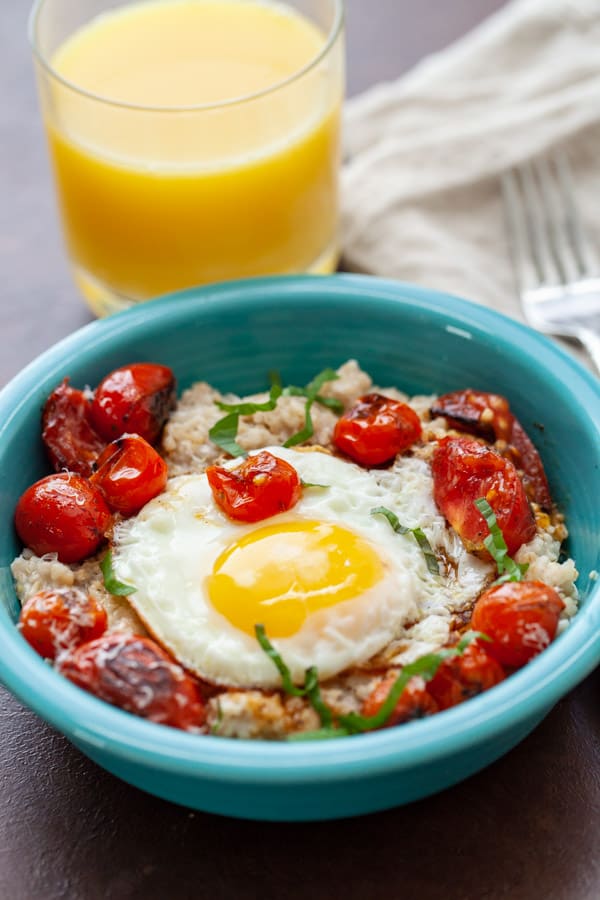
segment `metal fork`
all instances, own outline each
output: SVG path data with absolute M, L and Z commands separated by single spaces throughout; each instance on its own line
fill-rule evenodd
M 574 197 L 573 181 L 566 155 L 562 151 L 550 157 L 537 160 L 502 175 L 502 188 L 511 250 L 524 317 L 532 327 L 544 333 L 576 339 L 584 346 L 600 375 L 600 265 L 584 230 Z

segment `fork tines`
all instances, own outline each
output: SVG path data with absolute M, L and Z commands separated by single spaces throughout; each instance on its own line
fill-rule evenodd
M 520 290 L 525 291 L 544 285 L 567 284 L 578 280 L 597 276 L 600 270 L 595 253 L 585 233 L 575 201 L 572 178 L 568 161 L 564 152 L 560 151 L 552 156 L 535 160 L 502 175 L 502 184 L 509 236 Z

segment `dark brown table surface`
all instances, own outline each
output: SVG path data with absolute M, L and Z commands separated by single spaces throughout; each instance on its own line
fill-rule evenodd
M 410 900 L 596 900 L 600 895 L 600 674 L 599 670 L 559 703 L 531 736 L 493 766 L 451 790 L 412 805 L 358 819 L 316 824 L 284 825 L 242 822 L 189 811 L 141 793 L 101 770 L 0 688 L 0 900 L 203 898 L 230 900 L 249 898 L 331 898 L 340 894 L 347 900 L 406 898 Z M 45 348 L 91 319 L 69 279 L 60 237 L 25 36 L 26 0 L 2 0 L 0 7 L 0 67 L 3 89 L 0 119 L 0 253 L 2 329 L 1 385 Z M 429 52 L 440 49 L 504 4 L 497 0 L 348 0 L 348 45 L 349 93 L 355 93 L 375 82 L 396 77 Z

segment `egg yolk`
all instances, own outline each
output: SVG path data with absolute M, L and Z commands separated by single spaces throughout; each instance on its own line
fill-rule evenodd
M 310 614 L 357 596 L 377 583 L 383 575 L 383 564 L 374 547 L 367 541 L 341 526 L 317 521 L 300 521 L 267 526 L 254 530 L 229 546 L 217 559 L 207 582 L 208 595 L 213 607 L 235 627 L 253 636 L 255 624 L 263 624 L 269 637 L 288 637 L 296 633 Z

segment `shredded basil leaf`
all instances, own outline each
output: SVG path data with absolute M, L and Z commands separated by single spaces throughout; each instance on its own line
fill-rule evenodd
M 112 551 L 109 549 L 99 564 L 103 575 L 104 586 L 108 592 L 115 596 L 127 596 L 135 592 L 137 588 L 123 583 L 118 580 L 114 573 L 112 561 Z
M 210 732 L 213 735 L 218 735 L 220 727 L 222 723 L 223 719 L 223 713 L 221 704 L 219 699 L 217 696 L 217 718 L 211 727 Z
M 301 486 L 304 488 L 315 488 L 328 489 L 331 485 L 316 483 L 301 481 Z
M 317 667 L 313 666 L 306 670 L 304 688 L 307 698 L 319 716 L 323 727 L 326 728 L 332 726 L 333 717 L 332 712 L 322 699 L 320 692 Z
M 215 401 L 216 405 L 223 411 L 240 415 L 251 415 L 257 412 L 264 411 L 272 411 L 276 407 L 278 399 L 282 394 L 282 388 L 280 382 L 274 382 L 271 386 L 268 400 L 263 402 L 243 402 L 236 404 L 229 404 L 219 401 Z
M 290 695 L 306 697 L 321 719 L 321 728 L 299 733 L 289 736 L 288 740 L 295 741 L 326 739 L 366 732 L 382 727 L 392 715 L 405 687 L 412 677 L 419 676 L 426 681 L 432 680 L 443 660 L 462 654 L 472 641 L 479 639 L 490 640 L 486 635 L 473 631 L 467 632 L 455 647 L 444 648 L 436 653 L 427 654 L 405 666 L 392 686 L 384 702 L 376 714 L 366 717 L 354 712 L 339 716 L 335 723 L 333 712 L 321 698 L 317 667 L 313 666 L 306 670 L 304 685 L 301 689 L 293 684 L 288 667 L 268 639 L 263 625 L 257 624 L 255 628 L 256 637 L 261 647 L 274 663 L 282 678 L 282 689 Z
M 278 652 L 268 639 L 263 625 L 257 624 L 255 628 L 256 637 L 261 647 L 273 662 L 281 675 L 283 691 L 292 696 L 306 697 L 319 716 L 323 727 L 329 727 L 332 723 L 332 712 L 322 700 L 318 678 L 318 671 L 316 667 L 311 667 L 305 671 L 304 687 L 300 688 L 294 685 L 289 669 Z
M 303 389 L 298 389 L 294 387 L 283 390 L 291 395 L 301 395 L 306 397 L 305 412 L 305 423 L 304 428 L 286 440 L 283 446 L 288 447 L 295 446 L 309 439 L 314 434 L 311 412 L 312 405 L 318 400 L 319 392 L 322 387 L 326 382 L 339 379 L 339 375 L 332 368 L 327 368 L 320 373 Z
M 456 646 L 457 651 L 461 654 L 474 640 L 482 640 L 488 642 L 492 642 L 492 640 L 486 633 L 470 630 L 466 632 Z
M 287 741 L 295 742 L 331 739 L 351 735 L 348 730 L 339 726 L 330 726 L 308 731 L 294 733 L 287 737 Z
M 499 577 L 492 585 L 496 585 L 511 581 L 521 581 L 528 568 L 528 564 L 517 564 L 508 554 L 508 549 L 494 512 L 491 506 L 483 496 L 474 501 L 476 507 L 487 523 L 490 533 L 484 540 L 484 545 L 496 563 Z
M 237 443 L 236 439 L 239 422 L 239 413 L 232 412 L 213 425 L 209 431 L 209 438 L 219 447 L 233 457 L 246 456 L 246 451 Z
M 283 690 L 287 693 L 293 696 L 305 696 L 306 692 L 303 688 L 299 688 L 294 685 L 289 669 L 278 652 L 270 642 L 266 635 L 265 629 L 262 624 L 255 624 L 255 631 L 256 637 L 260 646 L 273 662 L 281 675 Z
M 233 457 L 246 456 L 247 454 L 236 441 L 239 424 L 239 417 L 243 415 L 252 415 L 257 412 L 266 412 L 274 410 L 281 396 L 301 396 L 306 398 L 305 415 L 305 424 L 303 429 L 288 439 L 283 446 L 292 447 L 310 438 L 314 432 L 311 414 L 311 407 L 315 401 L 337 412 L 343 412 L 343 404 L 336 398 L 323 397 L 319 392 L 325 382 L 340 378 L 333 369 L 325 369 L 304 387 L 291 385 L 283 388 L 279 373 L 275 371 L 268 373 L 271 384 L 268 400 L 261 402 L 243 402 L 231 404 L 220 401 L 215 401 L 218 408 L 228 414 L 214 424 L 209 432 L 209 437 L 216 445 Z
M 385 507 L 382 506 L 371 509 L 371 515 L 381 515 L 385 517 L 395 532 L 401 534 L 412 534 L 415 540 L 423 553 L 428 571 L 432 574 L 439 575 L 439 564 L 436 556 L 424 532 L 420 527 L 410 528 L 401 524 L 395 513 Z
M 319 394 L 315 397 L 315 401 L 321 405 L 335 412 L 340 413 L 344 411 L 344 406 L 343 402 L 336 398 L 332 397 L 326 397 Z

